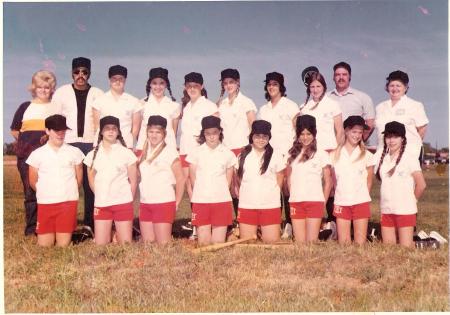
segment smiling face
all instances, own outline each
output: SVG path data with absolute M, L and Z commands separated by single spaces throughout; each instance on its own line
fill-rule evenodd
M 298 141 L 302 144 L 302 146 L 306 147 L 310 145 L 313 141 L 314 139 L 314 135 L 307 129 L 305 129 L 300 133 Z
M 119 134 L 119 130 L 116 125 L 110 124 L 108 124 L 104 126 L 101 132 L 101 133 L 103 137 L 103 141 L 109 142 L 111 144 L 115 143 Z
M 257 151 L 264 151 L 265 149 L 265 148 L 269 142 L 270 138 L 268 135 L 262 134 L 254 134 L 252 137 L 252 142 L 253 140 L 252 147 Z
M 352 145 L 353 146 L 357 146 L 362 141 L 363 133 L 364 129 L 363 126 L 354 126 L 350 128 L 346 128 L 345 131 L 346 142 Z
M 193 82 L 187 82 L 185 85 L 185 89 L 192 102 L 194 102 L 199 98 L 201 97 L 201 92 L 203 88 L 203 85 Z
M 165 130 L 161 126 L 153 125 L 152 125 L 147 128 L 147 137 L 149 142 L 152 147 L 155 147 L 161 143 L 164 139 L 166 135 Z
M 35 100 L 36 100 L 40 103 L 48 103 L 52 94 L 52 89 L 49 84 L 43 82 L 39 84 L 38 84 L 35 89 Z
M 403 139 L 401 136 L 396 135 L 392 134 L 389 134 L 385 136 L 385 142 L 391 154 L 393 154 L 399 151 L 402 145 Z
M 280 85 L 279 82 L 278 82 L 274 80 L 270 80 L 267 84 L 267 91 L 271 99 L 277 98 L 281 97 Z
M 239 86 L 239 80 L 237 80 L 230 78 L 225 78 L 223 81 L 223 86 L 228 95 L 234 95 L 238 92 Z
M 56 147 L 60 147 L 63 145 L 65 137 L 66 131 L 67 130 L 61 130 L 57 131 L 52 129 L 46 129 L 46 134 L 48 135 L 49 139 L 50 140 L 48 140 L 51 145 Z
M 158 99 L 162 98 L 164 95 L 167 85 L 165 80 L 161 78 L 156 78 L 152 80 L 150 84 L 151 93 Z
M 407 86 L 402 83 L 402 82 L 398 80 L 394 80 L 388 83 L 387 89 L 390 96 L 391 100 L 398 100 L 403 96 L 405 95 L 407 90 Z
M 221 131 L 217 128 L 208 128 L 204 130 L 204 134 L 206 142 L 206 143 L 210 148 L 214 148 L 217 147 L 220 143 L 220 133 Z
M 309 88 L 310 94 L 315 102 L 321 101 L 320 100 L 324 93 L 324 86 L 317 80 L 315 80 L 310 83 Z
M 90 74 L 89 70 L 85 67 L 78 67 L 72 71 L 72 75 L 74 87 L 79 90 L 83 90 L 87 87 Z
M 123 75 L 114 75 L 109 79 L 110 81 L 110 86 L 111 90 L 112 90 L 118 94 L 122 94 L 124 91 L 124 90 L 126 79 Z
M 349 72 L 344 68 L 337 68 L 335 72 L 334 73 L 334 80 L 336 87 L 337 90 L 340 91 L 345 91 L 349 86 L 351 77 L 350 76 Z

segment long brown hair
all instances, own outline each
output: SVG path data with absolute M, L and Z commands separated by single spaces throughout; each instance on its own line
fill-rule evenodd
M 310 91 L 310 84 L 315 81 L 316 81 L 320 82 L 323 86 L 324 90 L 322 95 L 320 96 L 319 101 L 309 110 L 314 110 L 319 104 L 325 95 L 327 90 L 327 87 L 326 82 L 324 77 L 321 73 L 317 72 L 313 72 L 309 77 L 307 83 L 307 87 L 306 92 L 307 96 L 305 102 L 304 101 L 305 106 L 309 101 L 311 92 Z
M 388 172 L 388 176 L 391 177 L 394 173 L 396 169 L 396 168 L 400 161 L 402 157 L 406 147 L 407 141 L 406 137 L 402 137 L 402 142 L 401 146 L 400 151 L 395 164 L 393 168 L 391 168 Z M 382 152 L 376 173 L 376 178 L 380 181 L 382 181 L 380 173 L 380 170 L 386 154 L 390 151 L 389 150 L 387 146 L 385 141 L 386 137 L 386 133 L 384 136 L 384 143 L 383 152 Z

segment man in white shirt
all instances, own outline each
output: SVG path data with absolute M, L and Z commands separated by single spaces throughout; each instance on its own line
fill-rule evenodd
M 64 85 L 57 89 L 54 94 L 52 100 L 56 107 L 56 112 L 66 117 L 70 130 L 67 130 L 65 141 L 69 144 L 79 148 L 85 155 L 93 149 L 94 135 L 94 128 L 92 110 L 92 102 L 104 93 L 102 90 L 91 86 L 88 82 L 91 72 L 91 63 L 90 59 L 83 57 L 77 57 L 72 60 L 72 75 L 73 83 Z M 89 186 L 86 166 L 83 166 L 84 211 L 84 225 L 94 230 L 93 212 L 94 206 L 94 195 Z

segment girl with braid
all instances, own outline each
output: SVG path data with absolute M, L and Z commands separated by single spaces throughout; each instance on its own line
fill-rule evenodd
M 390 244 L 396 244 L 398 234 L 398 241 L 400 245 L 408 247 L 414 247 L 413 236 L 414 228 L 416 224 L 417 205 L 417 201 L 424 192 L 426 185 L 419 162 L 416 155 L 405 152 L 405 148 L 407 144 L 406 131 L 405 125 L 396 121 L 393 121 L 386 124 L 384 130 L 384 146 L 382 152 L 378 151 L 375 157 L 377 162 L 376 169 L 376 176 L 381 182 L 380 194 L 381 226 L 382 237 L 383 243 Z
M 221 121 L 221 125 L 223 129 L 224 139 L 223 144 L 230 149 L 237 156 L 240 154 L 242 147 L 248 144 L 248 136 L 250 132 L 252 124 L 256 117 L 257 108 L 254 102 L 249 98 L 242 94 L 240 90 L 240 75 L 237 69 L 226 69 L 221 72 L 221 92 L 220 97 L 217 103 L 219 110 Z M 238 199 L 233 196 L 233 205 L 235 213 L 237 216 Z M 227 93 L 227 97 L 224 99 L 225 92 Z M 232 193 L 234 190 L 232 187 Z
M 307 115 L 302 115 L 297 118 L 296 123 L 296 139 L 289 153 L 287 172 L 288 182 L 290 193 L 290 199 L 289 199 L 294 236 L 296 241 L 300 243 L 317 241 L 320 229 L 323 214 L 325 206 L 324 202 L 329 196 L 332 184 L 330 165 L 329 154 L 322 150 L 318 150 L 316 138 L 317 131 L 316 126 L 316 120 L 313 116 Z
M 184 190 L 184 179 L 178 153 L 175 147 L 167 145 L 165 141 L 166 135 L 167 119 L 158 115 L 153 115 L 148 118 L 146 132 L 146 141 L 144 142 L 142 155 L 139 160 L 139 166 L 140 182 L 139 186 L 140 196 L 140 209 L 139 216 L 141 236 L 145 242 L 151 242 L 155 241 L 159 244 L 164 244 L 171 240 L 172 225 L 175 217 L 176 210 L 183 196 Z
M 112 226 L 113 220 L 115 225 L 117 238 L 120 243 L 131 242 L 132 238 L 133 206 L 133 200 L 136 192 L 137 184 L 137 178 L 136 157 L 132 151 L 127 148 L 120 129 L 120 123 L 118 118 L 111 116 L 106 116 L 100 119 L 100 124 L 98 140 L 98 144 L 93 151 L 89 152 L 84 161 L 88 168 L 88 177 L 90 186 L 95 195 L 94 207 L 95 243 L 99 245 L 107 244 L 111 242 Z
M 358 244 L 364 244 L 366 240 L 367 234 L 368 221 L 370 217 L 370 203 L 371 199 L 369 194 L 372 184 L 374 162 L 372 153 L 366 150 L 362 139 L 364 129 L 368 128 L 364 119 L 360 116 L 350 116 L 343 122 L 345 137 L 344 144 L 338 146 L 330 155 L 331 160 L 336 182 L 335 187 L 334 209 L 333 213 L 336 218 L 338 238 L 340 244 L 351 243 L 351 225 L 353 222 L 354 241 Z
M 166 144 L 176 149 L 176 137 L 181 111 L 181 105 L 173 98 L 170 82 L 168 76 L 168 70 L 160 67 L 156 68 L 152 68 L 149 72 L 149 78 L 147 82 L 146 89 L 147 96 L 143 101 L 143 105 L 142 118 L 139 136 L 137 141 L 136 150 L 138 155 L 142 152 L 143 146 L 147 138 L 147 122 L 150 116 L 155 115 L 159 115 L 163 117 L 167 120 L 168 128 L 166 129 L 167 135 L 165 139 Z M 166 90 L 169 92 L 170 98 L 164 94 Z
M 269 142 L 271 138 L 271 125 L 268 121 L 262 120 L 255 120 L 252 125 L 252 129 L 249 138 L 249 144 L 243 148 L 238 158 L 236 177 L 237 181 L 236 185 L 237 189 L 236 193 L 239 198 L 238 218 L 240 238 L 256 237 L 258 226 L 261 226 L 262 238 L 263 242 L 277 242 L 280 238 L 280 229 L 281 219 L 280 208 L 281 204 L 280 193 L 284 177 L 284 172 L 286 167 L 284 159 L 281 153 L 273 149 Z

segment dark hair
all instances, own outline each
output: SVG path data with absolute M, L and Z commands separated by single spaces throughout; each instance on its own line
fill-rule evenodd
M 244 171 L 243 167 L 245 162 L 245 160 L 248 155 L 252 150 L 252 145 L 253 141 L 250 137 L 249 140 L 249 144 L 243 148 L 238 158 L 239 167 L 237 173 L 239 183 L 242 179 Z M 265 148 L 265 150 L 264 154 L 262 158 L 262 164 L 260 169 L 260 173 L 261 175 L 265 173 L 270 163 L 271 158 L 273 154 L 273 147 L 268 143 Z
M 146 95 L 145 101 L 148 101 L 149 96 L 151 89 L 151 81 L 155 78 L 151 79 L 149 78 L 146 84 L 145 91 L 146 89 Z M 167 88 L 169 92 L 171 99 L 175 102 L 176 100 L 173 95 L 172 92 L 170 85 L 170 82 L 168 78 L 166 79 L 160 78 L 162 79 L 166 82 Z
M 312 142 L 306 147 L 304 153 L 300 159 L 299 162 L 305 162 L 314 157 L 314 156 L 317 151 L 317 142 L 315 134 L 313 131 L 307 128 L 303 128 L 302 130 L 297 129 L 296 132 L 296 138 L 293 143 L 293 145 L 291 148 L 288 152 L 289 153 L 288 164 L 291 164 L 297 157 L 301 152 L 303 147 L 303 145 L 299 139 L 301 132 L 306 129 L 307 130 L 312 134 L 313 134 L 314 138 Z
M 406 87 L 405 94 L 408 92 L 409 86 L 409 79 L 408 74 L 402 71 L 398 70 L 397 71 L 391 72 L 386 79 L 385 91 L 388 92 L 388 85 L 393 81 L 398 81 L 400 82 Z
M 392 134 L 385 134 L 383 139 L 384 143 L 383 151 L 381 156 L 380 159 L 376 174 L 376 178 L 380 181 L 382 181 L 380 173 L 380 170 L 386 154 L 388 153 L 388 149 L 385 140 L 388 137 L 394 135 Z M 406 147 L 407 141 L 406 137 L 402 137 L 402 143 L 399 154 L 397 158 L 396 162 L 393 168 L 388 171 L 388 176 L 391 177 L 394 173 L 396 169 L 396 168 L 400 161 L 402 157 Z
M 190 98 L 186 90 L 184 88 L 183 92 L 183 96 L 181 100 L 182 104 L 182 110 L 180 115 L 180 119 L 182 118 L 184 109 L 187 104 L 189 103 L 190 99 Z M 205 96 L 206 99 L 207 97 L 207 92 L 205 88 L 202 88 L 201 92 L 201 96 Z
M 280 90 L 281 96 L 287 97 L 286 91 L 286 89 L 285 85 L 278 82 L 278 83 L 280 86 Z M 268 85 L 270 81 L 269 81 L 265 83 L 264 88 L 265 94 L 265 98 L 268 102 L 271 99 L 267 89 L 267 85 Z
M 310 98 L 310 84 L 315 81 L 317 80 L 318 81 L 322 84 L 324 89 L 323 93 L 320 98 L 318 102 L 310 109 L 313 110 L 318 106 L 320 102 L 326 94 L 327 88 L 326 82 L 324 77 L 321 73 L 317 72 L 313 72 L 309 77 L 307 83 L 307 87 L 306 92 L 307 96 L 305 101 L 304 104 L 306 105 L 308 102 Z
M 349 64 L 343 61 L 342 61 L 338 63 L 333 66 L 333 70 L 334 72 L 339 68 L 343 68 L 347 70 L 350 76 L 351 76 L 351 68 Z
M 92 162 L 90 166 L 90 169 L 92 169 L 94 164 L 95 159 L 99 149 L 101 143 L 103 139 L 102 130 L 100 130 L 98 136 L 97 146 L 94 149 L 93 157 Z M 117 137 L 117 138 L 122 145 L 126 148 L 127 147 L 121 132 L 120 127 L 119 129 L 119 133 Z
M 199 136 L 197 137 L 197 141 L 200 145 L 206 142 L 206 137 L 205 139 L 204 130 L 206 129 L 202 129 Z M 218 128 L 216 128 L 220 130 L 220 134 L 219 137 L 220 142 L 222 142 L 224 137 L 223 133 L 223 129 L 222 127 Z

